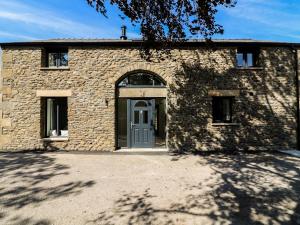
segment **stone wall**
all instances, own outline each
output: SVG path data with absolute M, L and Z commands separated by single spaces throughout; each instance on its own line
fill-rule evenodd
M 238 149 L 258 149 L 295 148 L 297 124 L 296 117 L 296 92 L 294 62 L 293 52 L 287 48 L 261 48 L 261 67 L 254 70 L 243 70 L 235 68 L 235 60 L 236 48 L 220 48 L 216 50 L 198 49 L 193 48 L 176 50 L 171 51 L 170 56 L 163 61 L 156 59 L 151 62 L 146 62 L 141 58 L 138 50 L 131 48 L 105 47 L 69 47 L 69 69 L 55 70 L 41 68 L 42 48 L 19 47 L 19 48 L 8 47 L 3 49 L 3 68 L 1 78 L 2 83 L 1 102 L 1 128 L 0 141 L 2 150 L 25 150 L 46 148 L 72 150 L 114 151 L 116 146 L 115 107 L 115 84 L 124 74 L 137 70 L 144 70 L 156 73 L 166 80 L 168 93 L 167 102 L 167 138 L 169 150 L 181 150 Z M 41 97 L 36 95 L 38 90 L 71 90 L 71 95 L 68 99 L 68 118 L 69 140 L 60 142 L 44 142 L 42 138 L 42 116 Z M 234 124 L 212 124 L 212 95 L 228 93 L 235 93 L 234 114 Z

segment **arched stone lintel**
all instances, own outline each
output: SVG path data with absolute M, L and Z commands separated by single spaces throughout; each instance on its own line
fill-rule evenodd
M 145 63 L 137 63 L 131 66 L 126 67 L 119 71 L 116 77 L 115 83 L 116 83 L 122 79 L 126 74 L 136 71 L 148 71 L 157 75 L 160 77 L 168 84 L 168 82 L 167 77 L 164 71 L 160 69 L 153 65 Z

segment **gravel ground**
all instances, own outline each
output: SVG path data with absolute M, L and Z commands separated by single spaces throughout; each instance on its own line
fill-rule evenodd
M 25 153 L 1 153 L 0 158 L 0 224 L 9 225 L 38 225 L 125 224 L 206 224 L 239 225 L 248 224 L 268 225 L 285 224 L 300 224 L 300 158 L 279 154 L 243 154 L 235 155 L 217 154 L 206 156 L 198 156 L 184 155 L 180 156 L 158 155 L 112 155 L 90 154 L 48 153 L 43 154 Z

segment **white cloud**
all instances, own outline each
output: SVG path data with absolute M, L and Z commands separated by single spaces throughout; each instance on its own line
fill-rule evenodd
M 0 18 L 29 25 L 37 26 L 41 29 L 58 32 L 58 33 L 72 35 L 92 36 L 101 34 L 98 27 L 97 29 L 91 26 L 85 25 L 85 24 L 68 19 L 49 11 L 37 8 L 32 7 L 28 7 L 19 3 L 14 2 L 14 4 L 6 4 L 0 3 Z
M 285 1 L 271 0 L 267 1 L 263 0 L 239 0 L 235 8 L 225 11 L 228 15 L 242 21 L 246 25 L 247 21 L 257 24 L 257 27 L 263 27 L 267 29 L 271 33 L 280 36 L 299 38 L 300 28 L 299 23 L 300 19 L 300 15 L 295 8 L 293 10 L 295 0 Z M 256 30 L 253 31 L 255 34 Z M 300 7 L 298 6 L 298 7 L 300 11 Z
M 8 32 L 0 31 L 0 37 L 2 37 L 13 38 L 18 39 L 33 40 L 37 38 L 35 37 L 29 36 L 20 34 L 12 33 Z
M 32 31 L 40 30 L 46 33 L 55 34 L 60 34 L 61 36 L 70 37 L 94 38 L 101 37 L 114 37 L 120 33 L 120 29 L 112 26 L 111 27 L 103 26 L 96 26 L 88 25 L 78 21 L 68 18 L 64 15 L 56 13 L 44 8 L 41 8 L 35 5 L 26 5 L 16 0 L 11 0 L 10 2 L 6 1 L 0 2 L 0 17 L 1 21 L 6 20 L 10 23 L 15 23 L 23 25 L 28 27 L 32 27 Z M 138 34 L 130 33 L 130 35 L 134 37 L 138 37 Z M 43 34 L 39 35 L 43 37 Z

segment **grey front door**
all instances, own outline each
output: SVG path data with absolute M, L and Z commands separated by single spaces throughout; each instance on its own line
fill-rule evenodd
M 129 113 L 130 117 L 128 126 L 129 134 L 128 140 L 131 144 L 130 147 L 146 148 L 150 148 L 154 146 L 154 139 L 153 116 L 153 108 L 155 105 L 155 99 L 149 100 L 128 100 L 129 109 L 130 109 Z

